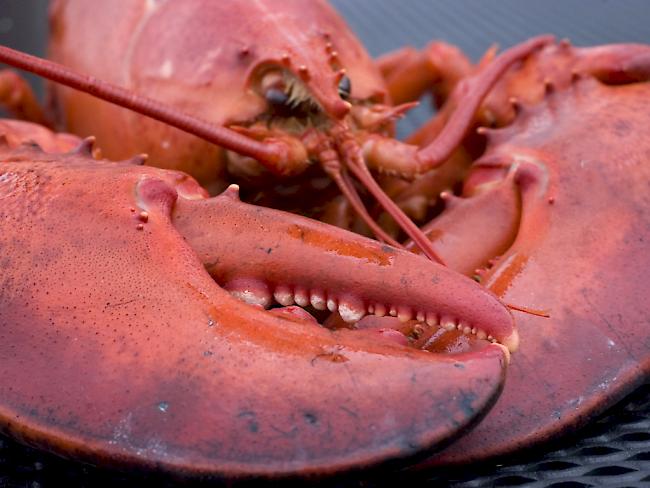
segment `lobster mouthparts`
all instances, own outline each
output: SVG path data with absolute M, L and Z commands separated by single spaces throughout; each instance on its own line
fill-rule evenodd
M 402 306 L 414 311 L 441 313 L 473 322 L 507 344 L 515 336 L 509 312 L 491 295 L 470 280 L 455 275 L 422 258 L 302 218 L 241 203 L 230 193 L 211 199 L 185 174 L 129 164 L 94 161 L 81 154 L 53 155 L 28 147 L 0 152 L 0 246 L 6 271 L 0 278 L 0 430 L 29 443 L 100 464 L 162 470 L 180 475 L 238 478 L 325 474 L 428 454 L 478 422 L 495 401 L 503 385 L 507 353 L 503 346 L 490 344 L 476 352 L 441 357 L 356 331 L 332 331 L 307 320 L 269 312 L 242 302 L 218 286 L 206 270 L 232 288 L 238 280 L 274 288 L 299 285 L 336 302 L 338 310 L 354 302 Z

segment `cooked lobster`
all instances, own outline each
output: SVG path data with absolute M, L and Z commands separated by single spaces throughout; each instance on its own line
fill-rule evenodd
M 438 136 L 445 127 L 462 127 L 453 131 L 459 144 L 472 124 L 511 125 L 499 132 L 481 129 L 488 138 L 488 149 L 472 170 L 460 199 L 447 194 L 448 209 L 424 230 L 433 239 L 433 249 L 452 267 L 475 277 L 507 301 L 549 311 L 550 318 L 523 315 L 516 320 L 525 329 L 521 356 L 514 359 L 514 374 L 498 407 L 467 441 L 426 463 L 459 462 L 510 452 L 578 426 L 648 376 L 647 311 L 638 293 L 643 293 L 642 269 L 647 269 L 648 254 L 643 249 L 649 218 L 644 190 L 648 180 L 647 141 L 643 134 L 647 111 L 630 108 L 643 106 L 647 93 L 648 54 L 645 46 L 619 46 L 577 50 L 565 43 L 551 46 L 546 36 L 493 63 L 489 53 L 479 70 L 443 71 L 433 77 L 451 76 L 437 97 L 452 101 L 421 138 Z M 280 303 L 327 305 L 320 293 L 313 294 L 305 287 L 271 288 L 263 265 L 255 264 L 249 272 L 265 274 L 238 280 L 207 267 L 217 281 L 236 294 L 265 307 L 273 297 Z M 418 148 L 390 139 L 390 116 L 377 134 L 371 134 L 363 124 L 354 127 L 357 147 L 373 169 L 420 169 L 409 165 L 411 156 L 417 163 Z M 444 328 L 463 329 L 462 342 L 472 335 L 488 337 L 469 322 L 446 320 L 442 329 L 430 327 L 425 334 L 414 325 L 359 325 L 359 331 L 333 333 L 375 337 L 381 344 L 405 342 L 404 330 L 414 343 L 428 346 L 432 335 L 458 334 Z M 264 132 L 255 116 L 243 122 L 221 119 L 254 142 L 277 144 L 275 139 L 301 155 L 300 144 L 309 146 L 310 137 L 297 142 L 285 133 Z M 305 473 L 332 472 L 354 464 L 320 464 L 314 459 L 295 470 Z M 347 137 L 337 129 L 326 131 L 343 163 L 358 159 L 344 157 Z M 426 323 L 426 311 L 412 305 L 391 310 L 405 320 L 415 317 Z M 234 156 L 228 161 L 235 176 L 243 168 L 260 170 L 252 161 Z M 369 307 L 354 306 L 351 298 L 343 314 L 354 323 Z M 355 95 L 350 97 L 352 117 L 373 99 Z M 597 229 L 607 229 L 608 244 L 604 250 L 593 236 Z M 284 474 L 275 467 L 249 469 L 248 474 Z M 262 99 L 269 103 L 275 101 L 276 75 Z M 589 164 L 594 155 L 614 161 L 613 166 Z M 379 302 L 369 305 L 379 316 L 391 309 Z M 392 76 L 390 57 L 380 63 L 385 76 Z M 566 370 L 580 371 L 584 363 L 595 365 L 583 374 L 567 375 Z M 491 95 L 483 104 L 477 94 L 495 85 Z M 341 360 L 336 349 L 324 353 L 333 363 Z M 217 473 L 238 476 L 246 473 L 225 468 Z M 388 458 L 380 455 L 359 464 L 379 463 Z M 476 84 L 482 89 L 470 92 L 470 104 L 463 95 Z M 175 231 L 185 235 L 179 221 L 172 219 Z M 542 363 L 547 377 L 540 377 L 535 370 Z M 599 133 L 595 150 L 589 137 Z M 579 185 L 584 174 L 591 188 Z M 633 166 L 635 172 L 621 171 L 621 166 Z M 132 459 L 112 458 L 116 462 L 132 463 Z M 293 77 L 307 85 L 298 70 Z M 334 109 L 327 112 L 332 120 L 338 120 Z M 354 94 L 355 77 L 348 73 Z M 185 465 L 180 471 L 197 473 Z M 202 256 L 198 242 L 191 245 Z M 457 146 L 445 143 L 445 152 Z M 499 381 L 492 380 L 493 395 Z M 390 109 L 382 103 L 377 112 Z M 349 193 L 350 182 L 341 184 Z M 425 83 L 415 91 L 431 86 Z

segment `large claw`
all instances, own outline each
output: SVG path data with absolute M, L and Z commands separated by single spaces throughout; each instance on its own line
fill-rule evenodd
M 516 318 L 522 338 L 520 350 L 510 370 L 507 386 L 497 405 L 476 430 L 428 463 L 464 463 L 508 454 L 575 430 L 648 378 L 650 371 L 650 348 L 648 286 L 650 224 L 650 140 L 647 129 L 650 124 L 650 82 L 608 87 L 591 78 L 575 78 L 569 85 L 547 93 L 538 106 L 521 106 L 512 127 L 488 132 L 488 146 L 485 156 L 478 161 L 464 188 L 477 188 L 505 173 L 515 172 L 521 191 L 521 220 L 515 241 L 484 277 L 483 283 L 509 302 L 550 311 L 550 319 L 519 313 Z
M 243 204 L 227 194 L 208 200 L 194 181 L 180 173 L 122 163 L 96 162 L 77 152 L 62 158 L 27 148 L 18 152 L 5 148 L 0 166 L 0 242 L 4 271 L 0 279 L 0 429 L 24 441 L 69 456 L 105 464 L 151 468 L 191 476 L 241 477 L 322 474 L 425 454 L 471 426 L 489 409 L 501 389 L 507 353 L 501 345 L 490 345 L 477 352 L 442 357 L 351 330 L 332 331 L 290 314 L 275 314 L 240 301 L 217 285 L 206 268 L 223 284 L 240 293 L 242 283 L 273 287 L 298 287 L 335 297 L 339 312 L 345 303 L 381 303 L 472 318 L 505 342 L 516 336 L 509 313 L 491 294 L 420 257 L 284 213 Z

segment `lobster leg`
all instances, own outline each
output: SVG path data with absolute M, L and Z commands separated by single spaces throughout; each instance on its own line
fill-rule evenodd
M 496 82 L 513 64 L 525 58 L 552 41 L 551 36 L 540 36 L 507 50 L 476 74 L 457 84 L 450 98 L 456 100 L 456 108 L 436 139 L 423 148 L 398 142 L 379 135 L 371 135 L 366 138 L 363 148 L 369 166 L 390 174 L 399 174 L 406 177 L 423 173 L 443 163 L 459 145 L 474 121 L 475 115 L 485 97 Z
M 386 233 L 374 220 L 368 213 L 352 182 L 348 176 L 343 170 L 338 153 L 332 147 L 326 147 L 319 155 L 322 164 L 325 171 L 337 185 L 351 207 L 362 220 L 373 232 L 378 239 L 389 244 L 399 248 L 401 245 Z
M 441 42 L 432 42 L 421 51 L 408 47 L 388 53 L 377 59 L 377 65 L 385 79 L 392 102 L 396 104 L 401 104 L 419 99 L 426 91 L 433 90 L 437 97 L 446 98 L 460 80 L 468 76 L 473 70 L 473 66 L 464 54 L 457 47 Z
M 470 75 L 475 69 L 461 51 L 455 47 L 444 43 L 436 42 L 430 44 L 422 51 L 418 51 L 413 48 L 406 48 L 386 54 L 377 60 L 377 65 L 385 78 L 393 101 L 400 103 L 418 99 L 427 91 L 431 91 L 439 109 L 438 113 L 407 139 L 408 144 L 422 147 L 433 141 L 440 133 L 456 108 L 454 98 L 445 103 L 453 89 L 462 79 Z M 429 207 L 435 204 L 441 192 L 448 190 L 462 178 L 471 163 L 471 158 L 467 153 L 466 148 L 458 148 L 441 167 L 430 170 L 412 182 L 408 183 L 401 179 L 389 179 L 382 185 L 391 198 L 407 215 L 417 221 L 422 221 L 425 217 Z M 386 215 L 382 215 L 382 226 L 389 228 L 396 227 L 395 222 Z M 480 64 L 482 66 L 490 62 L 494 55 L 494 49 L 489 49 Z M 380 162 L 372 167 L 381 171 L 382 166 Z
M 50 125 L 36 97 L 28 83 L 14 71 L 5 69 L 0 71 L 0 107 L 6 109 L 13 117 L 43 125 Z

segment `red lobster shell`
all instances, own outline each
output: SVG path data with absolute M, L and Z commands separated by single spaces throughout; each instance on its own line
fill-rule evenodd
M 356 303 L 387 303 L 433 313 L 437 294 L 441 293 L 436 313 L 477 324 L 504 342 L 515 334 L 510 314 L 491 294 L 472 281 L 423 258 L 309 219 L 239 202 L 234 187 L 209 200 L 194 180 L 182 173 L 136 165 L 139 161 L 116 163 L 92 160 L 88 141 L 70 153 L 50 154 L 31 144 L 13 147 L 25 125 L 4 121 L 0 171 L 0 242 L 5 272 L 0 279 L 0 429 L 20 440 L 68 456 L 103 464 L 160 470 L 188 476 L 229 478 L 325 474 L 420 455 L 468 428 L 492 405 L 502 386 L 507 351 L 501 345 L 488 345 L 480 351 L 444 357 L 406 347 L 390 333 L 326 329 L 288 310 L 267 311 L 240 301 L 217 285 L 301 289 L 317 293 L 340 308 Z M 51 135 L 36 126 L 30 136 L 52 150 L 69 150 L 71 138 Z
M 547 71 L 531 63 L 533 76 L 541 90 L 517 92 L 517 88 L 502 91 L 510 96 L 513 92 L 539 105 L 520 112 L 510 128 L 489 135 L 488 151 L 475 167 L 465 187 L 465 195 L 497 196 L 490 184 L 497 184 L 499 194 L 517 193 L 515 211 L 522 211 L 513 236 L 512 223 L 500 226 L 497 247 L 504 253 L 483 276 L 483 283 L 510 302 L 551 311 L 551 318 L 517 317 L 528 338 L 499 412 L 491 414 L 483 425 L 464 442 L 434 462 L 459 462 L 508 452 L 555 435 L 569 427 L 573 428 L 629 390 L 648 374 L 648 336 L 644 321 L 649 312 L 644 308 L 642 271 L 649 263 L 642 244 L 647 238 L 647 141 L 643 134 L 647 110 L 636 110 L 647 97 L 647 83 L 613 88 L 591 80 L 572 79 L 571 71 L 582 67 L 571 58 L 567 64 L 558 63 L 560 79 L 543 84 Z M 637 64 L 626 70 L 626 47 L 604 62 L 607 82 L 647 80 L 648 64 L 640 57 L 630 56 Z M 446 221 L 467 232 L 456 216 L 477 202 L 454 201 L 441 220 L 431 225 L 443 239 L 450 237 Z M 459 252 L 483 256 L 485 250 L 451 250 L 444 256 L 468 274 L 478 265 Z M 483 107 L 500 123 L 511 121 L 510 106 L 498 102 L 498 85 L 495 98 Z M 620 80 L 611 68 L 612 59 L 625 65 L 619 72 L 635 75 Z M 314 461 L 303 472 L 328 472 L 343 465 L 326 468 Z M 554 46 L 542 54 L 561 59 Z M 537 365 L 547 363 L 543 376 L 537 372 Z M 590 136 L 601 133 L 596 149 Z M 607 155 L 614 163 L 609 167 L 601 161 Z M 473 210 L 469 214 L 481 218 L 486 212 Z M 585 69 L 589 74 L 602 75 L 596 69 Z M 566 371 L 582 371 L 567 378 Z M 245 472 L 225 470 L 229 476 Z M 622 167 L 634 167 L 634 172 L 622 171 Z M 514 69 L 514 86 L 520 74 Z M 596 153 L 600 164 L 592 164 Z M 599 59 L 597 52 L 587 60 Z M 540 391 L 549 394 L 540 400 Z M 504 213 L 512 219 L 512 210 Z
M 496 88 L 494 100 L 505 92 L 527 101 L 523 105 L 515 101 L 511 125 L 497 130 L 487 130 L 488 146 L 465 184 L 465 192 L 470 195 L 510 174 L 519 185 L 521 197 L 521 216 L 514 243 L 483 276 L 482 283 L 505 301 L 550 311 L 549 320 L 519 313 L 516 321 L 522 335 L 521 346 L 511 369 L 505 391 L 495 408 L 479 427 L 432 462 L 439 463 L 459 463 L 512 453 L 577 429 L 643 382 L 650 373 L 650 339 L 647 271 L 650 267 L 650 254 L 647 243 L 650 238 L 650 138 L 646 129 L 650 121 L 650 47 L 642 45 L 617 45 L 578 49 L 563 43 L 544 49 L 510 72 Z

